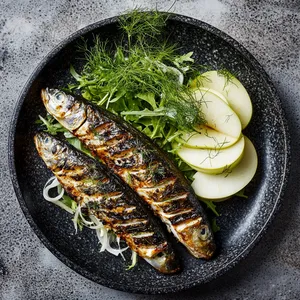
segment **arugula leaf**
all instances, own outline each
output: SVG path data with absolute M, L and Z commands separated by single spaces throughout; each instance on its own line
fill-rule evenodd
M 47 114 L 46 118 L 43 118 L 43 117 L 39 115 L 39 120 L 38 120 L 34 123 L 42 125 L 43 128 L 45 132 L 47 132 L 53 135 L 55 135 L 60 132 L 64 132 L 68 131 L 51 116 L 52 115 Z
M 153 110 L 157 109 L 157 106 L 154 93 L 139 93 L 135 95 L 137 98 L 141 98 L 140 99 L 145 101 L 150 104 Z
M 74 211 L 75 211 L 77 207 L 77 203 L 71 198 L 65 194 L 62 196 L 62 200 L 59 201 L 61 202 L 70 208 Z
M 90 151 L 86 148 L 84 147 L 82 143 L 78 138 L 74 136 L 69 132 L 65 132 L 64 135 L 67 141 L 73 146 L 77 149 L 91 157 L 94 158 Z
M 190 52 L 181 56 L 176 57 L 173 62 L 175 66 L 183 72 L 187 72 L 190 68 L 189 66 L 185 66 L 184 62 L 194 62 L 194 60 L 191 56 L 193 55 L 193 52 Z
M 202 202 L 204 202 L 207 206 L 216 216 L 220 216 L 221 215 L 217 212 L 216 207 L 216 206 L 213 201 L 205 199 L 199 198 Z
M 248 197 L 245 193 L 245 188 L 241 190 L 234 195 L 237 196 L 239 197 L 248 199 Z
M 221 228 L 217 225 L 217 221 L 215 216 L 212 220 L 211 224 L 212 228 L 212 231 L 215 233 L 219 231 L 220 229 Z

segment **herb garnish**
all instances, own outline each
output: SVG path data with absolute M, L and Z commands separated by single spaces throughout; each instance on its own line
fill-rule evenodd
M 225 81 L 223 89 L 224 90 L 229 83 L 231 83 L 235 85 L 234 80 L 237 77 L 233 75 L 229 70 L 225 69 L 221 69 L 217 71 L 217 74 L 224 77 L 225 79 Z
M 191 52 L 183 55 L 179 55 L 175 46 L 167 44 L 163 29 L 166 25 L 168 14 L 155 11 L 149 13 L 138 10 L 134 10 L 128 14 L 119 18 L 119 25 L 124 34 L 120 45 L 112 45 L 95 37 L 94 46 L 90 47 L 85 43 L 81 48 L 85 55 L 86 63 L 80 75 L 71 67 L 71 73 L 78 83 L 71 87 L 81 90 L 83 97 L 121 116 L 156 142 L 160 146 L 166 150 L 170 148 L 171 141 L 183 131 L 191 131 L 196 126 L 205 122 L 201 114 L 199 105 L 195 100 L 192 92 L 188 86 L 188 73 L 193 61 Z

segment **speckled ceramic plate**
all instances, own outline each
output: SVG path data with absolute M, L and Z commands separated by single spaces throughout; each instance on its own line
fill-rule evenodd
M 248 254 L 263 234 L 278 208 L 286 182 L 289 153 L 289 147 L 287 129 L 278 97 L 274 88 L 263 69 L 247 50 L 227 35 L 203 22 L 183 16 L 173 15 L 169 20 L 167 28 L 170 34 L 170 39 L 180 45 L 182 53 L 193 51 L 197 63 L 209 65 L 216 69 L 225 68 L 236 74 L 248 91 L 253 102 L 254 111 L 252 120 L 246 131 L 246 135 L 254 142 L 259 158 L 259 166 L 256 176 L 246 189 L 247 199 L 236 199 L 218 204 L 218 209 L 221 215 L 217 220 L 221 229 L 216 235 L 218 251 L 214 259 L 205 261 L 193 258 L 181 245 L 176 245 L 182 263 L 183 269 L 181 273 L 170 276 L 160 274 L 140 259 L 138 266 L 128 272 L 125 266 L 129 263 L 107 253 L 100 253 L 95 234 L 90 230 L 86 229 L 76 235 L 69 214 L 42 199 L 43 185 L 51 174 L 36 153 L 33 142 L 33 136 L 36 130 L 35 121 L 39 114 L 46 114 L 39 96 L 41 88 L 48 86 L 64 86 L 72 79 L 69 70 L 71 64 L 78 68 L 80 63 L 77 59 L 76 46 L 81 37 L 91 40 L 94 34 L 100 34 L 103 40 L 118 41 L 119 33 L 115 18 L 105 20 L 89 26 L 75 33 L 55 48 L 39 65 L 24 88 L 15 110 L 10 133 L 9 156 L 12 179 L 17 197 L 28 221 L 40 239 L 61 261 L 80 274 L 102 285 L 125 291 L 143 293 L 164 293 L 182 290 L 207 282 L 221 275 Z

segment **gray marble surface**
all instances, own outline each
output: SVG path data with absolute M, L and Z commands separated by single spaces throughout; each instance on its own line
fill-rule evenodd
M 74 31 L 96 21 L 116 15 L 136 6 L 166 10 L 172 5 L 174 1 L 111 1 L 21 0 L 0 0 L 0 7 L 0 176 L 1 183 L 0 194 L 0 299 L 6 300 L 21 299 L 151 299 L 245 299 L 300 299 L 300 217 L 299 172 L 300 136 L 300 1 L 294 0 L 279 1 L 263 0 L 196 0 L 176 1 L 172 11 L 202 20 L 226 32 L 247 48 L 263 66 L 278 90 L 289 123 L 292 149 L 291 172 L 283 207 L 265 236 L 248 257 L 219 279 L 198 288 L 169 296 L 147 296 L 130 294 L 109 289 L 94 283 L 72 271 L 52 255 L 41 243 L 31 229 L 22 213 L 15 196 L 9 176 L 7 157 L 7 148 L 9 125 L 14 107 L 22 88 L 38 63 L 52 48 Z

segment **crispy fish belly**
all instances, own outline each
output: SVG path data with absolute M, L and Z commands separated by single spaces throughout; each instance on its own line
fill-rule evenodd
M 155 268 L 163 273 L 173 273 L 179 270 L 179 265 L 171 246 L 162 230 L 153 218 L 149 214 L 140 202 L 137 195 L 123 184 L 113 173 L 110 174 L 106 167 L 67 144 L 46 133 L 39 133 L 34 138 L 35 144 L 39 154 L 46 164 L 48 168 L 52 171 L 68 194 L 89 214 L 95 215 L 101 220 L 121 238 L 125 240 L 129 247 L 136 252 Z
M 209 259 L 213 256 L 215 249 L 215 244 L 212 231 L 203 208 L 194 193 L 189 184 L 181 173 L 174 165 L 168 157 L 145 136 L 130 125 L 105 110 L 96 108 L 79 99 L 55 89 L 42 90 L 41 96 L 47 111 L 53 116 L 66 128 L 82 141 L 90 150 L 112 170 L 117 174 L 149 204 L 154 212 L 166 224 L 168 228 L 176 237 L 195 257 Z

